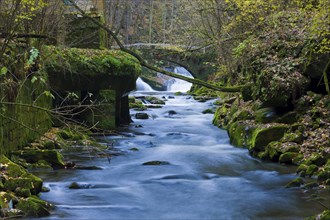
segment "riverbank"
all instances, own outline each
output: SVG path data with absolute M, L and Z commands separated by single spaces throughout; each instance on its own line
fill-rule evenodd
M 292 106 L 277 108 L 263 106 L 262 102 L 254 101 L 244 101 L 235 96 L 218 102 L 219 106 L 214 116 L 213 124 L 219 127 L 227 130 L 232 145 L 239 147 L 247 148 L 252 156 L 256 157 L 263 160 L 284 164 L 290 166 L 296 166 L 297 178 L 288 183 L 286 187 L 300 187 L 305 190 L 329 190 L 330 186 L 330 96 L 324 95 L 309 92 L 294 102 Z M 330 215 L 329 211 L 328 200 L 322 201 L 322 194 L 316 194 L 321 203 L 324 203 L 325 210 L 320 219 L 327 219 Z
M 6 219 L 6 218 L 31 217 L 43 217 L 49 215 L 54 206 L 40 198 L 40 194 L 49 192 L 48 188 L 43 186 L 44 184 L 42 179 L 32 173 L 36 171 L 45 170 L 73 169 L 77 168 L 74 163 L 65 160 L 61 153 L 63 151 L 72 151 L 75 147 L 84 148 L 88 148 L 92 154 L 98 154 L 103 151 L 106 147 L 98 143 L 90 136 L 91 132 L 78 126 L 72 126 L 64 128 L 52 128 L 37 140 L 28 144 L 20 150 L 11 152 L 8 156 L 0 155 L 0 175 L 1 179 L 0 184 L 0 217 Z M 94 167 L 77 167 L 80 169 L 97 169 Z

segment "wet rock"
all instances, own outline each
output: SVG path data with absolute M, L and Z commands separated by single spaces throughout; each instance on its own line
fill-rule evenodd
M 68 188 L 71 189 L 81 189 L 84 188 L 80 186 L 82 185 L 80 185 L 76 182 L 72 182 L 69 186 Z
M 179 114 L 177 112 L 173 110 L 170 110 L 166 113 L 169 115 L 174 115 Z
M 149 115 L 146 113 L 136 113 L 135 116 L 136 119 L 149 119 Z
M 150 162 L 146 162 L 141 165 L 170 165 L 170 163 L 166 161 L 148 161 Z
M 78 165 L 74 167 L 75 169 L 84 170 L 102 170 L 102 168 L 97 166 L 82 166 Z
M 168 96 L 168 99 L 175 99 L 175 97 L 173 96 Z
M 289 188 L 298 187 L 302 186 L 304 183 L 303 179 L 299 177 L 300 178 L 297 178 L 288 183 L 285 187 L 285 188 Z
M 161 108 L 164 106 L 158 105 L 144 105 L 148 108 Z
M 149 103 L 154 104 L 160 105 L 164 105 L 166 103 L 162 100 L 157 98 L 158 97 L 151 96 L 147 96 L 146 98 L 145 96 L 145 101 L 146 99 Z
M 206 109 L 201 113 L 206 114 L 214 114 L 214 113 L 213 109 L 212 109 L 208 108 L 210 109 Z
M 139 149 L 137 148 L 130 148 L 131 151 L 139 151 Z

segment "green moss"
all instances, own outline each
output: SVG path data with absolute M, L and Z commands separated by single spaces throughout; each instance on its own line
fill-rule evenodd
M 20 166 L 16 164 L 11 161 L 6 157 L 4 155 L 0 155 L 0 163 L 3 164 L 7 165 L 7 173 L 8 177 L 12 177 L 14 178 L 22 176 L 22 175 L 27 172 Z
M 166 103 L 162 100 L 157 98 L 157 97 L 152 96 L 148 96 L 144 98 L 146 99 L 146 101 L 150 102 L 152 104 L 164 105 Z
M 41 160 L 47 161 L 52 167 L 59 168 L 63 168 L 64 166 L 63 157 L 58 151 L 54 150 L 23 150 L 21 151 L 15 152 L 14 154 L 24 159 L 29 163 L 37 163 Z
M 265 127 L 259 127 L 255 129 L 254 129 L 249 146 L 250 151 L 251 150 L 264 151 L 266 147 L 269 143 L 273 141 L 277 141 L 281 139 L 287 130 L 288 128 L 287 126 L 279 124 L 272 124 L 272 125 Z
M 25 189 L 31 190 L 33 187 L 33 185 L 30 179 L 28 178 L 8 178 L 5 183 L 4 186 L 6 189 L 14 192 L 17 189 L 15 188 L 21 187 Z
M 30 197 L 26 199 L 21 199 L 16 206 L 17 209 L 21 210 L 24 214 L 25 216 L 40 217 L 48 216 L 50 214 L 49 210 L 50 206 L 47 202 L 43 201 L 36 197 Z
M 33 188 L 32 186 L 31 193 L 34 195 L 36 195 L 40 193 L 42 189 L 43 183 L 42 179 L 32 174 L 32 173 L 27 172 L 21 176 L 23 177 L 21 178 L 27 178 L 31 181 Z
M 297 178 L 288 183 L 285 187 L 287 188 L 298 187 L 299 187 L 304 184 L 304 183 L 303 179 L 299 177 L 300 178 Z
M 303 134 L 299 131 L 298 131 L 294 133 L 286 133 L 282 139 L 283 142 L 294 142 L 300 144 L 303 142 Z
M 308 165 L 304 164 L 301 164 L 297 169 L 297 174 L 298 172 L 300 176 L 305 177 L 306 176 L 306 172 L 308 168 Z
M 293 152 L 287 152 L 282 154 L 281 154 L 279 158 L 279 162 L 282 163 L 288 164 L 292 164 L 293 159 L 297 156 L 297 153 Z
M 247 145 L 247 129 L 248 125 L 242 122 L 235 122 L 231 124 L 228 130 L 229 135 L 230 139 L 230 143 L 235 146 L 242 147 L 246 147 Z
M 308 167 L 306 171 L 306 176 L 310 176 L 310 177 L 314 175 L 318 169 L 319 168 L 315 165 L 313 164 L 309 166 Z
M 266 148 L 266 150 L 268 154 L 268 156 L 272 161 L 277 162 L 279 160 L 280 152 L 278 150 L 278 145 L 282 144 L 281 143 L 276 141 L 269 143 Z
M 72 74 L 82 75 L 89 76 L 95 76 L 96 74 L 115 75 L 130 75 L 134 74 L 139 75 L 141 71 L 141 66 L 135 58 L 128 54 L 119 50 L 106 50 L 86 49 L 70 48 L 48 47 L 44 47 L 43 52 L 44 56 L 48 57 L 45 61 L 45 65 L 47 72 L 52 73 L 62 74 L 68 72 Z
M 208 109 L 203 110 L 202 113 L 205 114 L 213 114 L 214 113 L 213 109 L 208 108 Z

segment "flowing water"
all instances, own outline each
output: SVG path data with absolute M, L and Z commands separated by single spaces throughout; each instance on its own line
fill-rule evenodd
M 201 103 L 195 101 L 189 96 L 177 96 L 173 97 L 173 93 L 165 92 L 149 92 L 145 91 L 134 94 L 139 96 L 151 93 L 160 98 L 167 98 L 166 105 L 159 109 L 149 109 L 145 111 L 151 118 L 146 120 L 138 120 L 134 118 L 135 111 L 131 111 L 134 122 L 128 127 L 122 129 L 122 135 L 102 137 L 100 141 L 114 144 L 110 151 L 116 153 L 109 163 L 109 158 L 95 157 L 85 151 L 67 153 L 66 157 L 78 164 L 86 166 L 98 166 L 103 170 L 61 170 L 42 172 L 38 174 L 45 180 L 45 186 L 50 187 L 50 192 L 41 194 L 41 198 L 55 204 L 55 208 L 51 216 L 43 219 L 178 219 L 300 219 L 317 213 L 323 209 L 316 201 L 306 201 L 306 195 L 299 189 L 288 189 L 283 187 L 286 183 L 295 178 L 294 169 L 279 164 L 262 162 L 249 156 L 247 150 L 231 146 L 226 132 L 215 127 L 211 123 L 213 115 L 200 113 L 205 109 L 212 107 L 212 101 Z M 83 188 L 79 189 L 68 189 L 71 182 L 76 182 Z M 141 165 L 149 161 L 163 161 L 162 165 Z

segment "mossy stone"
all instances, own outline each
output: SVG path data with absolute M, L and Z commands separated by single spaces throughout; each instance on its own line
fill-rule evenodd
M 33 188 L 33 183 L 32 185 L 31 179 L 27 178 L 8 178 L 5 183 L 4 186 L 7 190 L 9 190 L 13 192 L 19 187 L 30 190 Z
M 234 120 L 238 121 L 249 120 L 253 119 L 253 115 L 247 110 L 243 109 L 245 110 L 238 111 L 238 112 L 235 118 L 237 118 Z
M 157 98 L 157 97 L 152 96 L 148 96 L 144 98 L 146 99 L 146 101 L 150 102 L 152 104 L 164 105 L 166 103 L 162 100 Z
M 254 129 L 253 134 L 251 139 L 251 143 L 249 147 L 249 151 L 250 150 L 264 151 L 267 145 L 271 142 L 280 140 L 288 129 L 288 127 L 284 125 L 279 125 L 275 124 L 267 127 L 260 127 L 256 129 Z
M 293 152 L 287 152 L 285 153 L 280 155 L 279 160 L 280 163 L 291 164 L 292 164 L 293 159 L 297 156 L 297 153 Z
M 31 189 L 31 193 L 34 195 L 36 195 L 40 193 L 42 189 L 43 183 L 42 179 L 37 176 L 33 175 L 32 173 L 26 172 L 26 173 L 22 175 L 22 178 L 26 178 L 30 179 L 31 183 L 32 181 L 33 188 Z
M 319 153 L 313 153 L 310 158 L 310 161 L 314 164 L 318 166 L 322 166 L 322 165 L 326 164 L 327 160 L 325 157 L 324 157 Z
M 306 171 L 306 176 L 310 176 L 310 177 L 314 175 L 314 173 L 318 170 L 318 166 L 317 166 L 314 164 L 313 164 L 309 166 L 308 167 Z
M 17 205 L 15 207 L 23 212 L 25 216 L 38 217 L 44 217 L 49 215 L 50 213 L 49 211 L 50 205 L 46 202 L 36 197 L 32 196 L 31 197 L 24 199 L 20 199 Z
M 26 188 L 18 187 L 15 189 L 15 195 L 17 195 L 17 196 L 26 198 L 31 196 L 32 194 L 31 195 L 31 190 Z
M 299 177 L 291 181 L 285 186 L 286 188 L 299 187 L 303 185 L 304 183 L 303 179 Z
M 228 132 L 230 139 L 230 143 L 235 146 L 240 147 L 246 147 L 247 135 L 248 126 L 243 122 L 240 122 L 238 121 L 231 124 L 228 130 Z
M 202 113 L 205 114 L 213 114 L 214 113 L 213 109 L 208 108 L 208 109 L 203 110 Z
M 298 168 L 297 167 L 297 172 L 300 176 L 305 177 L 306 176 L 306 172 L 308 168 L 308 165 L 304 164 L 300 164 Z
M 7 165 L 7 175 L 10 177 L 19 177 L 25 173 L 26 172 L 23 167 L 20 166 L 14 163 L 6 157 L 4 155 L 0 155 L 0 163 L 3 164 Z
M 266 152 L 268 153 L 268 156 L 271 161 L 277 162 L 279 160 L 280 152 L 278 150 L 278 145 L 282 144 L 281 143 L 276 141 L 272 141 L 274 142 L 269 143 L 266 148 Z
M 303 141 L 303 134 L 299 131 L 298 131 L 294 133 L 286 133 L 282 139 L 283 142 L 295 142 L 293 143 L 301 144 Z
M 48 162 L 52 167 L 57 168 L 63 168 L 64 166 L 63 157 L 58 151 L 54 150 L 25 150 L 21 151 L 15 152 L 16 155 L 26 160 L 27 162 L 32 163 L 38 163 L 38 161 L 43 160 Z

